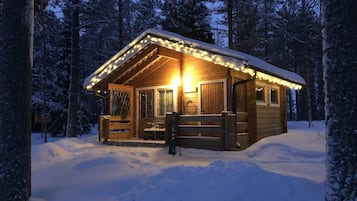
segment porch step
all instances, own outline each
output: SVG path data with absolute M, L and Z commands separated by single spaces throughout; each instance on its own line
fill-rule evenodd
M 164 140 L 151 140 L 133 139 L 124 139 L 122 140 L 109 140 L 103 143 L 107 145 L 123 146 L 134 147 L 165 147 L 167 146 Z

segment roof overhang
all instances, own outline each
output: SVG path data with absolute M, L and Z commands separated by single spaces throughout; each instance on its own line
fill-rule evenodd
M 154 45 L 164 47 L 180 53 L 186 54 L 232 69 L 255 76 L 258 79 L 285 86 L 292 89 L 301 89 L 306 83 L 304 79 L 299 75 L 293 72 L 282 69 L 268 63 L 261 59 L 244 53 L 229 49 L 220 47 L 192 39 L 184 37 L 183 36 L 162 30 L 148 29 L 139 36 L 100 67 L 93 73 L 86 78 L 83 85 L 88 90 L 94 90 L 96 85 L 116 71 L 120 69 L 122 65 L 129 61 L 132 58 L 150 45 Z

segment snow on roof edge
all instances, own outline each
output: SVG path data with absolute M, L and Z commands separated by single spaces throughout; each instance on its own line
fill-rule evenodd
M 129 50 L 132 46 L 131 44 L 135 44 L 138 42 L 148 34 L 149 29 L 142 33 L 138 36 L 131 42 L 123 48 L 117 53 L 108 60 L 103 64 L 96 70 L 92 73 L 86 77 L 83 83 L 83 87 L 86 88 L 86 87 L 89 83 L 91 79 L 92 78 L 97 74 L 99 73 L 108 65 L 114 60 L 122 55 Z
M 172 40 L 183 41 L 191 43 L 192 47 L 211 51 L 212 52 L 216 52 L 217 54 L 221 54 L 232 57 L 240 59 L 246 61 L 248 65 L 252 66 L 255 70 L 259 70 L 265 73 L 271 74 L 290 81 L 300 84 L 306 85 L 306 81 L 302 77 L 296 73 L 273 65 L 257 57 L 239 51 L 217 46 L 218 45 L 211 44 L 193 39 L 185 37 L 181 35 L 171 32 L 163 30 L 151 29 L 147 29 L 144 33 L 148 34 L 152 34 L 160 37 L 165 38 Z
M 189 38 L 183 36 L 175 33 L 163 30 L 154 29 L 150 28 L 145 31 L 138 36 L 131 42 L 112 57 L 91 74 L 84 80 L 83 87 L 86 88 L 92 78 L 103 70 L 107 66 L 113 62 L 117 58 L 118 58 L 130 49 L 144 38 L 149 35 L 155 36 L 169 40 L 186 43 L 186 45 L 190 45 L 194 48 L 198 48 L 207 51 L 213 52 L 219 55 L 226 56 L 245 61 L 252 69 L 260 71 L 264 73 L 270 74 L 297 84 L 306 85 L 306 81 L 302 77 L 296 73 L 280 68 L 269 63 L 261 59 L 251 55 L 241 52 L 227 48 L 221 47 L 215 45 Z

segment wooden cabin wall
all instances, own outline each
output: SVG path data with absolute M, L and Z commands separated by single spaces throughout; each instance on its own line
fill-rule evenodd
M 236 102 L 236 111 L 239 112 L 248 112 L 247 107 L 248 107 L 247 104 L 247 83 L 243 83 L 237 86 L 236 87 L 236 95 L 239 97 L 236 97 L 237 104 Z M 241 81 L 250 79 L 252 77 L 248 74 L 246 74 L 232 69 L 230 70 L 231 80 L 231 86 L 230 84 L 229 89 L 230 91 L 233 84 Z M 233 108 L 232 105 L 232 103 L 230 103 L 230 107 L 228 108 Z M 229 96 L 229 100 L 233 99 L 231 98 L 233 97 Z
M 253 81 L 247 83 L 247 102 L 248 122 L 248 126 L 249 140 L 250 144 L 252 144 L 256 142 L 258 138 L 257 135 L 257 109 L 256 104 L 255 81 Z
M 280 105 L 281 117 L 281 121 L 282 133 L 287 133 L 288 129 L 287 128 L 287 102 L 286 98 L 287 88 L 283 86 L 280 86 Z
M 192 78 L 192 82 L 197 84 L 197 82 L 202 81 L 221 79 L 226 79 L 228 74 L 228 69 L 222 66 L 208 62 L 204 60 L 188 55 L 184 55 L 183 58 L 183 63 L 184 69 L 183 76 L 189 76 Z
M 183 77 L 182 81 L 183 91 L 183 108 L 182 110 L 183 114 L 200 114 L 199 107 L 200 102 L 199 99 L 199 92 L 198 88 L 199 86 L 199 82 L 212 80 L 223 79 L 227 79 L 229 71 L 227 68 L 197 58 L 189 55 L 183 55 L 183 59 L 182 63 L 183 67 L 183 71 L 182 75 Z
M 270 136 L 280 134 L 282 133 L 281 122 L 281 118 L 280 107 L 273 107 L 257 105 L 257 131 L 258 135 L 257 136 L 257 140 Z
M 168 85 L 172 85 L 173 80 L 178 77 L 179 77 L 179 60 L 169 59 L 168 58 L 165 62 L 154 64 L 151 68 L 144 72 L 132 81 L 127 84 L 132 85 L 136 88 L 147 87 L 159 86 Z M 156 68 L 156 66 L 154 65 L 162 65 L 161 67 L 154 70 L 151 69 Z
M 268 105 L 256 105 L 257 130 L 257 140 L 259 140 L 266 137 L 279 134 L 284 133 L 286 129 L 286 123 L 283 123 L 284 119 L 286 119 L 286 114 L 284 114 L 286 111 L 286 102 L 284 96 L 285 98 L 285 87 L 279 87 L 279 106 L 274 106 L 269 104 L 269 100 L 267 104 Z M 272 85 L 267 84 L 270 86 Z
M 247 112 L 247 117 L 246 119 L 248 124 L 246 128 L 246 131 L 242 132 L 241 129 L 237 128 L 237 141 L 240 145 L 241 149 L 247 148 L 253 143 L 255 142 L 256 136 L 256 112 L 255 93 L 253 93 L 255 89 L 254 80 L 246 83 L 239 84 L 241 85 L 236 86 L 236 112 Z M 251 78 L 251 76 L 247 74 L 231 69 L 230 74 L 232 78 L 232 85 L 240 81 L 247 80 Z M 242 125 L 237 123 L 237 127 Z M 232 108 L 232 104 L 231 106 L 230 108 Z M 240 119 L 240 123 L 242 122 Z

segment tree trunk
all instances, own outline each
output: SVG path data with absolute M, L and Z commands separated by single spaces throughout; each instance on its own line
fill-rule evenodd
M 228 26 L 228 48 L 233 49 L 233 5 L 232 0 L 227 0 L 227 10 Z
M 0 196 L 0 200 L 13 201 L 23 201 L 28 200 L 31 194 L 31 104 L 32 82 L 32 61 L 33 39 L 33 0 L 2 0 L 0 4 L 0 89 L 2 93 L 0 97 Z
M 79 0 L 72 0 L 72 24 L 71 33 L 72 31 L 71 40 L 71 63 L 70 78 L 69 97 L 68 112 L 67 123 L 67 127 L 66 131 L 68 137 L 76 137 L 78 129 L 78 121 L 79 99 L 79 67 L 80 63 L 79 44 Z
M 118 33 L 119 49 L 120 49 L 124 47 L 123 36 L 123 8 L 122 10 L 123 6 L 123 0 L 118 0 Z
M 308 127 L 311 128 L 312 126 L 312 113 L 311 98 L 311 89 L 310 82 L 312 81 L 309 81 L 306 86 L 306 93 L 307 109 L 307 113 Z
M 355 22 L 357 18 L 357 1 L 353 0 L 347 0 L 343 1 L 335 0 L 321 0 L 321 18 L 323 42 L 323 60 L 324 70 L 326 114 L 325 117 L 327 121 L 326 135 L 327 139 L 327 180 L 326 201 L 339 200 L 357 200 L 357 78 L 357 26 Z

